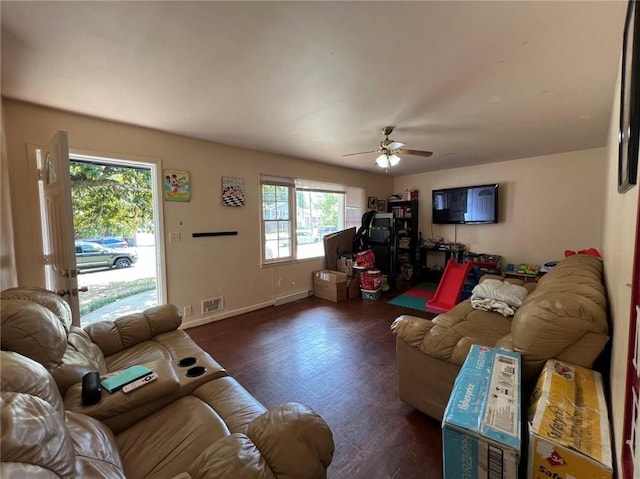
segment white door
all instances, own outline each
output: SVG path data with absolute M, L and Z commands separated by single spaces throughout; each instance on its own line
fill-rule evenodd
M 58 131 L 52 139 L 41 149 L 37 149 L 38 170 L 41 195 L 42 215 L 43 246 L 47 288 L 56 292 L 62 296 L 69 302 L 72 312 L 73 324 L 80 326 L 80 315 L 78 291 L 73 219 L 68 142 L 67 132 Z

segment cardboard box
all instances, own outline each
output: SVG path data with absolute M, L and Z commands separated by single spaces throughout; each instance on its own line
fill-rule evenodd
M 607 406 L 604 394 L 601 375 L 594 371 L 557 360 L 548 360 L 539 378 L 531 400 L 529 411 L 529 440 L 528 479 L 569 478 L 609 479 L 613 477 L 612 464 L 612 454 Z
M 321 270 L 313 272 L 314 295 L 321 298 L 336 302 L 346 300 L 347 296 L 347 279 L 345 273 L 337 271 L 325 270 Z
M 323 237 L 324 244 L 325 258 L 325 269 L 330 270 L 337 270 L 337 261 L 343 253 L 351 253 L 353 248 L 353 242 L 355 238 L 356 228 L 354 227 L 335 233 Z
M 482 478 L 501 479 L 516 479 L 521 450 L 521 359 L 518 353 L 473 345 L 457 377 L 445 411 L 442 426 L 443 448 L 443 471 L 445 479 L 478 479 Z
M 359 275 L 360 271 L 353 268 L 353 259 L 349 258 L 342 257 L 337 259 L 337 270 L 346 274 L 347 278 L 347 299 L 360 298 Z
M 347 288 L 347 295 L 348 299 L 359 298 L 360 296 L 360 290 L 358 273 L 356 273 L 354 277 L 348 278 L 347 283 L 348 281 Z

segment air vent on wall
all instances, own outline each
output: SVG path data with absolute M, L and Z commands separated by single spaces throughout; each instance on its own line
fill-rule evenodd
M 223 296 L 215 297 L 216 298 L 205 299 L 201 301 L 201 314 L 203 315 L 214 312 L 219 311 L 224 309 L 224 300 Z

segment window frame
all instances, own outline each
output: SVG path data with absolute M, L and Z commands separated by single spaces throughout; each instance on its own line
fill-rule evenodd
M 318 256 L 298 258 L 297 233 L 298 229 L 297 220 L 298 214 L 297 195 L 298 191 L 306 193 L 313 192 L 318 193 L 339 194 L 343 195 L 342 204 L 343 211 L 339 213 L 339 219 L 343 224 L 342 228 L 348 228 L 353 221 L 349 219 L 354 210 L 359 208 L 362 210 L 360 216 L 364 212 L 362 198 L 366 198 L 366 192 L 364 188 L 324 182 L 264 174 L 260 174 L 260 191 L 261 205 L 260 210 L 261 248 L 261 266 L 269 266 L 302 261 L 311 261 L 320 259 L 324 257 L 324 251 Z M 290 242 L 290 251 L 288 256 L 273 258 L 267 258 L 267 227 L 267 223 L 274 220 L 265 218 L 265 199 L 264 188 L 267 185 L 288 187 L 288 200 L 289 216 L 287 220 L 289 224 Z

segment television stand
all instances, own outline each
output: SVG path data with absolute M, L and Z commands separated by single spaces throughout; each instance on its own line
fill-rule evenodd
M 459 263 L 463 262 L 464 253 L 466 249 L 464 245 L 456 243 L 454 244 L 445 244 L 434 246 L 420 246 L 420 279 L 431 282 L 436 283 L 440 281 L 446 265 L 451 258 Z M 440 265 L 441 269 L 434 269 L 433 265 Z M 445 261 L 435 261 L 439 259 Z

